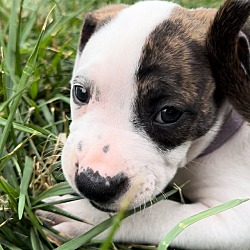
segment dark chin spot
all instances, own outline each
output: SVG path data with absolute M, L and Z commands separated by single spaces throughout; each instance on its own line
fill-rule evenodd
M 91 205 L 95 207 L 97 209 L 104 212 L 113 213 L 117 212 L 117 210 L 108 208 L 106 207 L 102 207 L 102 206 L 98 204 L 93 201 L 90 200 Z

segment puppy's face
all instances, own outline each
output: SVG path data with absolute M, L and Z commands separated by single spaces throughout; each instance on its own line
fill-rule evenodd
M 91 200 L 92 204 L 100 209 L 114 211 L 118 209 L 121 201 L 128 193 L 132 192 L 131 208 L 137 206 L 153 198 L 162 191 L 175 175 L 176 171 L 199 154 L 205 147 L 200 146 L 198 151 L 191 156 L 191 152 L 208 134 L 215 122 L 220 103 L 217 99 L 215 84 L 205 51 L 205 39 L 208 24 L 215 11 L 191 11 L 172 3 L 156 1 L 144 1 L 129 7 L 122 6 L 120 10 L 109 18 L 103 21 L 96 31 L 90 36 L 78 54 L 72 78 L 71 101 L 72 122 L 70 128 L 70 134 L 64 147 L 62 160 L 64 173 L 67 179 L 77 192 Z

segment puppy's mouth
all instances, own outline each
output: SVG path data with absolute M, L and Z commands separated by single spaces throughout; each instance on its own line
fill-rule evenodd
M 117 211 L 116 206 L 116 201 L 125 193 L 126 193 L 129 188 L 130 184 L 130 179 L 122 172 L 112 177 L 108 176 L 101 176 L 98 171 L 94 172 L 92 169 L 88 168 L 79 172 L 77 171 L 75 175 L 75 184 L 80 194 L 91 201 L 92 205 L 100 210 L 105 211 L 114 212 L 112 211 Z
M 105 204 L 100 204 L 90 200 L 91 205 L 97 209 L 104 212 L 111 213 L 115 213 L 119 210 L 114 208 L 109 207 Z

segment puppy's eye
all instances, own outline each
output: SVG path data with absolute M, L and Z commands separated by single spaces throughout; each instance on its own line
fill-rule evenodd
M 80 85 L 75 85 L 73 88 L 73 94 L 76 100 L 77 101 L 82 104 L 85 104 L 89 102 L 90 97 L 89 93 L 87 89 Z
M 182 116 L 183 112 L 173 107 L 169 106 L 170 107 L 165 107 L 156 115 L 155 122 L 162 124 L 169 124 L 174 123 Z

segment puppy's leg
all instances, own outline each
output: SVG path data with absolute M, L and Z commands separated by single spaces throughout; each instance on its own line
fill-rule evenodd
M 79 222 L 64 216 L 54 213 L 43 210 L 37 210 L 36 213 L 44 222 L 50 224 L 53 228 L 69 237 L 75 237 L 80 235 L 86 232 L 92 228 L 96 225 L 110 217 L 108 213 L 102 212 L 93 207 L 87 199 L 79 199 L 81 200 L 70 201 L 72 202 L 60 203 L 54 206 L 56 206 L 75 216 L 84 220 L 89 223 Z M 45 200 L 45 202 L 51 202 L 68 199 L 68 198 L 72 198 L 75 196 L 67 195 L 62 196 L 58 196 L 50 198 Z
M 238 207 L 213 216 L 198 222 L 185 229 L 173 242 L 171 246 L 180 248 L 197 249 L 250 249 L 250 239 L 248 233 L 250 229 L 248 218 L 246 214 L 249 204 L 243 204 Z M 182 220 L 209 208 L 202 203 L 188 204 L 182 204 L 171 201 L 162 201 L 158 203 L 142 212 L 128 218 L 124 221 L 115 239 L 119 241 L 145 243 L 153 243 L 158 244 L 169 231 Z M 215 201 L 212 206 L 218 205 Z
M 240 249 L 250 249 L 250 238 L 246 236 L 250 230 L 250 223 L 247 223 L 247 217 L 245 211 L 249 210 L 247 204 L 243 204 L 236 208 L 208 218 L 198 222 L 185 229 L 173 242 L 172 246 L 180 248 L 197 249 Z M 122 223 L 120 228 L 115 236 L 115 241 L 122 242 L 158 244 L 169 231 L 182 220 L 209 208 L 202 203 L 188 204 L 182 204 L 171 201 L 162 201 L 125 219 Z M 87 200 L 77 200 L 72 204 L 68 203 L 64 209 L 82 218 L 93 222 L 97 224 L 110 217 L 107 213 L 102 212 L 92 207 Z M 66 220 L 54 226 L 55 229 L 72 237 L 80 235 L 86 232 L 93 227 L 84 223 Z M 96 237 L 99 239 L 105 239 L 106 232 Z M 212 205 L 210 201 L 209 205 L 216 206 L 216 201 Z

